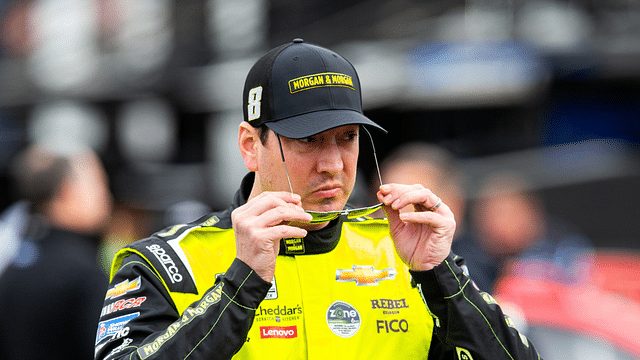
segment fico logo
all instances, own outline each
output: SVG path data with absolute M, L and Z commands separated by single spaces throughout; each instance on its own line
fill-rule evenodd
M 376 322 L 377 328 L 377 332 L 385 331 L 386 333 L 393 332 L 408 332 L 409 328 L 408 322 L 404 319 L 399 320 L 395 319 L 390 321 L 384 320 L 377 320 Z
M 260 326 L 260 335 L 262 339 L 269 338 L 283 338 L 287 339 L 292 338 L 297 338 L 297 325 L 282 327 L 278 326 Z

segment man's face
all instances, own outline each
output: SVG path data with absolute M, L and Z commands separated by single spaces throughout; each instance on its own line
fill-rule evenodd
M 343 209 L 354 187 L 359 149 L 358 137 L 359 133 L 359 125 L 348 125 L 329 130 L 304 139 L 292 139 L 280 136 L 285 160 L 293 192 L 301 196 L 303 208 L 307 210 L 320 211 L 330 211 Z M 280 152 L 277 135 L 270 131 L 266 144 L 259 152 L 257 172 L 263 191 L 290 191 L 285 169 Z

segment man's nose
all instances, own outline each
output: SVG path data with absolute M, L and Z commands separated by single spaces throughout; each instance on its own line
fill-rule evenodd
M 319 173 L 326 172 L 335 175 L 343 169 L 344 164 L 342 158 L 342 154 L 340 148 L 336 143 L 335 140 L 329 141 L 329 143 L 322 147 L 317 162 L 317 168 Z

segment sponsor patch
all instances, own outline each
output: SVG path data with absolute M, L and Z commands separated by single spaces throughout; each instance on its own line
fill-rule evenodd
M 169 277 L 172 284 L 178 283 L 183 280 L 183 276 L 180 272 L 173 259 L 169 254 L 167 254 L 165 249 L 158 244 L 153 244 L 146 247 L 160 262 L 165 271 Z
M 141 283 L 141 278 L 140 276 L 135 279 L 131 281 L 127 279 L 117 284 L 112 288 L 107 291 L 106 295 L 105 300 L 116 298 L 123 295 L 127 294 L 129 292 L 134 291 L 140 289 Z
M 120 310 L 138 307 L 147 299 L 144 295 L 142 297 L 126 299 L 122 299 L 115 302 L 107 305 L 102 308 L 101 317 L 115 312 Z
M 287 238 L 283 240 L 285 247 L 285 253 L 291 255 L 298 255 L 305 254 L 305 249 L 304 242 L 302 238 Z
M 351 76 L 339 73 L 325 72 L 327 73 L 320 73 L 308 75 L 296 78 L 289 81 L 289 89 L 291 94 L 310 89 L 321 87 L 337 86 L 344 87 L 355 90 L 353 80 Z
M 192 279 L 190 271 L 182 261 L 179 253 L 175 251 L 171 244 L 175 243 L 178 249 L 181 250 L 176 239 L 165 242 L 164 240 L 152 239 L 151 240 L 133 244 L 130 248 L 138 252 L 147 259 L 152 266 L 158 273 L 170 291 L 183 293 L 198 294 L 196 286 Z M 178 233 L 186 231 L 191 227 L 184 227 L 178 230 Z
M 176 225 L 172 227 L 168 230 L 164 232 L 156 234 L 160 237 L 167 237 L 175 235 L 180 229 L 186 226 L 185 224 L 180 224 L 182 225 Z
M 105 321 L 99 322 L 96 338 L 96 345 L 104 339 L 108 337 L 112 337 L 122 330 L 129 321 L 139 316 L 141 314 L 138 312 L 129 314 Z
M 109 358 L 120 352 L 125 348 L 130 345 L 133 341 L 133 340 L 129 338 L 125 338 L 127 339 L 124 339 L 122 344 L 112 350 L 110 354 L 105 357 L 105 359 Z
M 298 334 L 297 333 L 297 325 L 291 326 L 260 326 L 260 335 L 262 339 L 271 338 L 280 338 L 285 339 L 296 338 Z
M 255 313 L 255 322 L 274 321 L 278 323 L 282 322 L 286 322 L 299 320 L 303 312 L 303 308 L 299 304 L 295 306 L 279 305 L 274 308 L 266 306 L 260 305 Z
M 336 269 L 336 281 L 341 282 L 355 282 L 359 286 L 371 286 L 378 285 L 379 282 L 385 280 L 395 280 L 396 270 L 392 268 L 381 270 L 376 270 L 371 266 L 353 265 L 351 269 Z
M 329 328 L 336 335 L 345 338 L 351 337 L 357 333 L 361 324 L 361 316 L 355 307 L 343 301 L 336 301 L 331 304 L 327 310 L 326 317 L 326 321 Z
M 212 216 L 200 224 L 200 226 L 207 227 L 212 226 L 219 222 L 220 221 L 218 217 L 214 215 L 215 216 Z
M 393 332 L 408 332 L 409 326 L 407 320 L 403 319 L 395 319 L 393 320 L 377 320 L 376 323 L 378 333 L 384 332 L 388 333 Z
M 405 298 L 401 299 L 384 299 L 371 299 L 372 309 L 396 309 L 409 308 Z
M 283 306 L 279 305 L 274 308 L 260 306 L 256 311 L 256 316 L 274 316 L 272 315 L 282 316 L 301 315 L 303 311 L 302 307 L 298 304 L 297 306 L 289 307 L 285 305 Z
M 276 299 L 278 298 L 278 294 L 277 289 L 275 275 L 271 282 L 272 284 L 271 288 L 269 289 L 267 294 L 265 298 L 265 300 L 271 300 Z

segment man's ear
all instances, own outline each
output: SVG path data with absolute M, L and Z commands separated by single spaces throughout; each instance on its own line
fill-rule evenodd
M 240 152 L 243 158 L 245 165 L 248 170 L 253 172 L 257 171 L 257 148 L 260 144 L 258 129 L 254 127 L 245 121 L 243 121 L 239 126 L 238 141 Z

